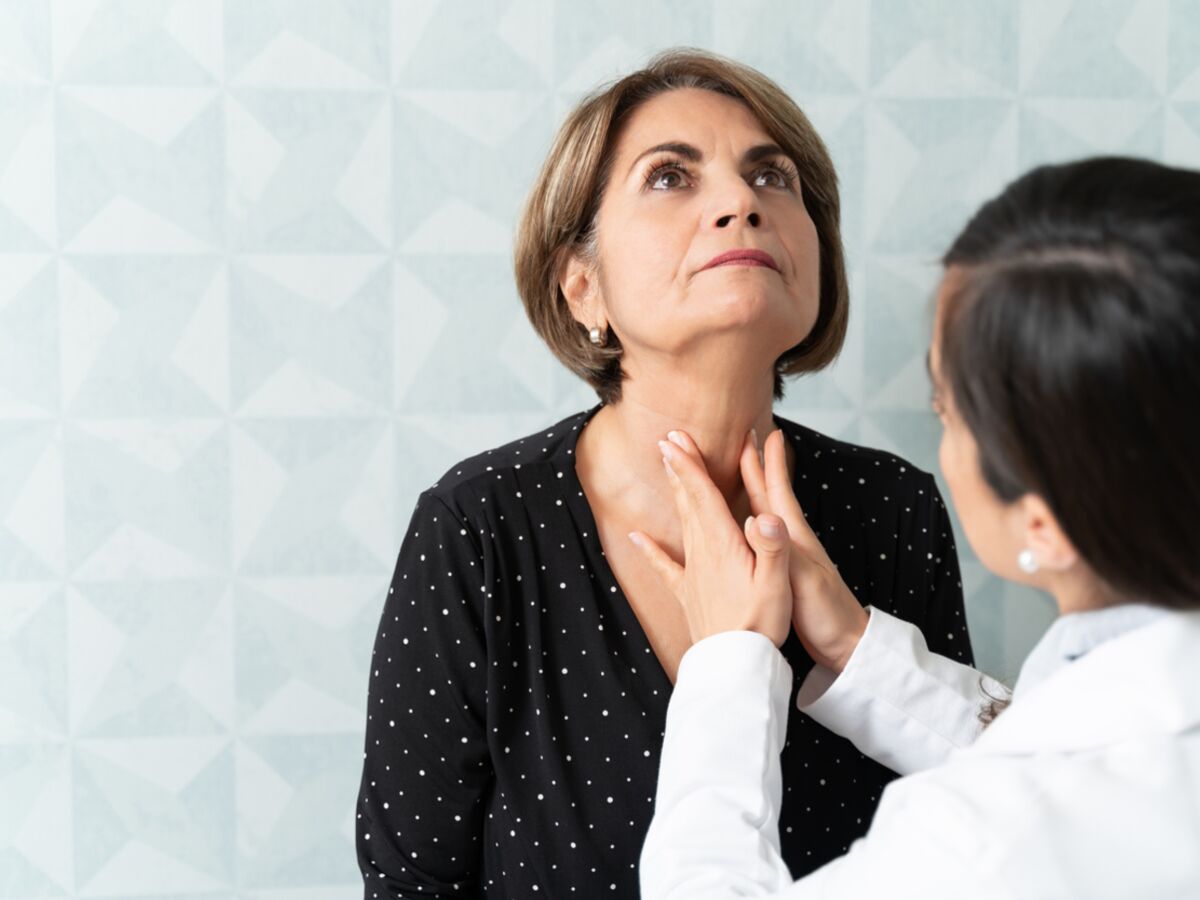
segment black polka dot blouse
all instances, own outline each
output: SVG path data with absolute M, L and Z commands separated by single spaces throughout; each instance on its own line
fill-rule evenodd
M 637 898 L 637 861 L 651 815 L 666 711 L 672 687 L 603 555 L 594 520 L 575 471 L 573 447 L 597 406 L 538 433 L 462 462 L 419 497 L 386 600 L 371 660 L 363 774 L 357 809 L 357 849 L 367 897 Z M 930 475 L 885 452 L 852 446 L 775 417 L 796 452 L 795 491 L 811 525 L 857 598 L 920 626 L 932 650 L 972 663 L 949 516 Z M 783 757 L 782 852 L 795 878 L 842 854 L 867 829 L 882 789 L 895 775 L 792 707 Z M 793 635 L 782 647 L 799 683 L 814 665 Z

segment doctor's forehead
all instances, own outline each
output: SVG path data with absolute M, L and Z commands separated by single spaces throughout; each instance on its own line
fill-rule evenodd
M 932 300 L 933 310 L 933 324 L 930 342 L 925 358 L 927 372 L 932 383 L 936 386 L 941 384 L 940 350 L 944 318 L 949 305 L 955 302 L 969 275 L 968 269 L 960 265 L 951 265 L 943 269 L 938 283 L 935 288 Z

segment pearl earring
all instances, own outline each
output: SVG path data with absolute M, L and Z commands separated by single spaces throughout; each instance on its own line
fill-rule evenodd
M 589 340 L 593 345 L 602 346 L 602 338 L 600 329 L 597 327 L 592 327 L 589 331 Z
M 1036 556 L 1033 550 L 1029 549 L 1025 549 L 1018 555 L 1018 565 L 1021 570 L 1029 575 L 1037 572 L 1039 568 L 1039 564 Z

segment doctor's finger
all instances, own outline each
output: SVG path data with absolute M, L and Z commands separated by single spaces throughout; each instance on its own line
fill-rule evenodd
M 669 473 L 676 479 L 677 489 L 683 491 L 683 502 L 686 506 L 680 508 L 681 515 L 686 515 L 684 522 L 685 539 L 690 531 L 694 538 L 716 532 L 740 532 L 720 492 L 700 462 L 669 441 L 660 441 L 659 446 Z
M 707 466 L 699 447 L 687 432 L 680 430 L 672 430 L 667 433 L 667 439 L 673 443 L 698 462 L 707 472 Z
M 771 512 L 770 503 L 760 452 L 755 439 L 756 435 L 753 430 L 746 436 L 739 459 L 739 466 L 744 486 L 747 492 L 753 515 L 759 515 Z
M 784 519 L 792 540 L 799 545 L 813 550 L 822 549 L 818 539 L 808 524 L 794 491 L 788 471 L 785 440 L 782 431 L 777 430 L 767 437 L 764 448 L 765 474 L 768 496 L 772 512 Z
M 684 568 L 673 560 L 652 538 L 642 532 L 634 531 L 628 534 L 629 539 L 639 550 L 651 569 L 660 580 L 676 597 L 680 598 L 681 583 L 684 575 Z

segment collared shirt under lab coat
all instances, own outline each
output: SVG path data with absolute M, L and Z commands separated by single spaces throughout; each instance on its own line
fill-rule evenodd
M 714 900 L 750 896 L 778 896 L 794 900 L 1057 898 L 1200 898 L 1200 613 L 1176 613 L 1136 606 L 1060 617 L 1030 656 L 1017 683 L 1012 704 L 981 735 L 978 714 L 985 694 L 1004 690 L 976 671 L 929 652 L 916 628 L 873 609 L 867 631 L 841 676 L 818 668 L 806 678 L 796 699 L 800 709 L 905 776 L 886 788 L 869 832 L 842 857 L 795 883 L 778 854 L 779 759 L 792 678 L 789 666 L 767 638 L 750 632 L 733 632 L 705 639 L 684 654 L 668 715 L 654 818 L 642 853 L 642 900 Z

